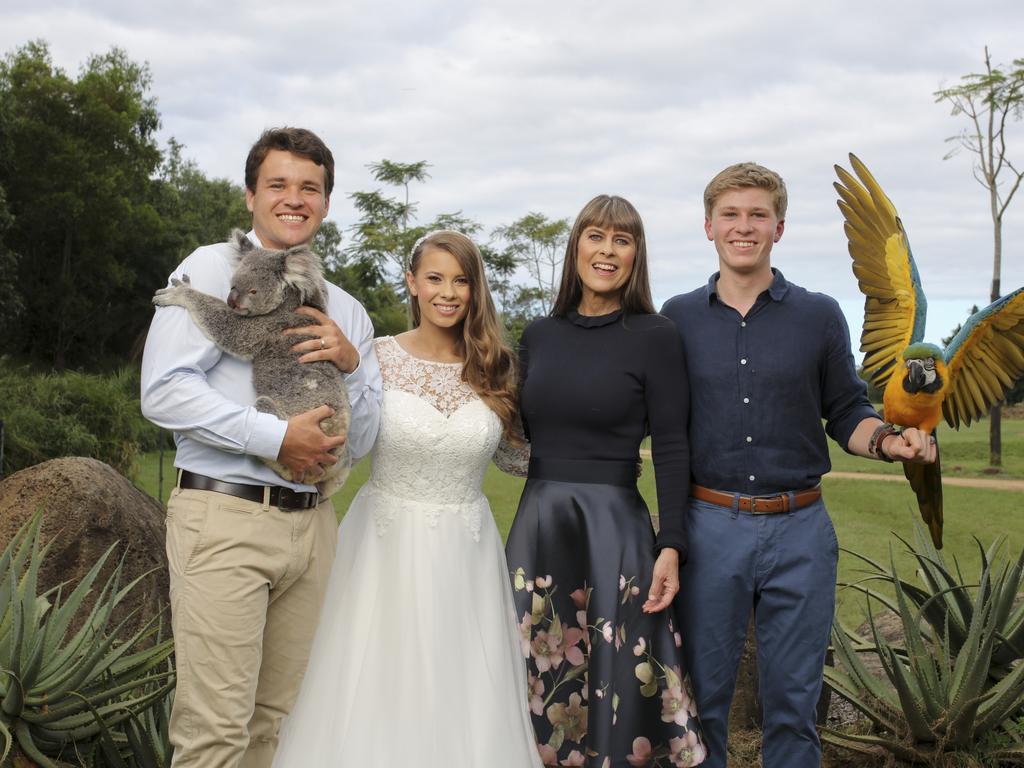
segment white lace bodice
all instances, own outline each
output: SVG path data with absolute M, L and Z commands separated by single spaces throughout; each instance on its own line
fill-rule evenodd
M 479 531 L 481 513 L 488 508 L 481 489 L 485 471 L 492 458 L 506 471 L 524 475 L 529 450 L 511 448 L 501 440 L 502 429 L 500 420 L 461 377 L 462 363 L 441 363 L 419 359 L 406 352 L 393 337 L 382 337 L 374 341 L 382 374 L 384 389 L 380 427 L 374 448 L 368 493 L 377 493 L 392 497 L 392 502 L 382 499 L 375 505 L 378 534 L 385 535 L 398 509 L 400 499 L 403 510 L 417 506 L 435 526 L 443 513 L 453 513 L 461 517 L 476 539 Z

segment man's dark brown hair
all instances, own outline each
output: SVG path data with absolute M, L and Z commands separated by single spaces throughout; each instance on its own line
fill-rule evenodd
M 334 181 L 334 161 L 332 153 L 320 138 L 311 131 L 303 128 L 284 127 L 267 129 L 251 148 L 245 164 L 245 184 L 248 190 L 255 192 L 259 169 L 268 152 L 272 150 L 283 150 L 311 160 L 324 169 L 325 181 L 325 197 L 329 197 L 333 189 Z

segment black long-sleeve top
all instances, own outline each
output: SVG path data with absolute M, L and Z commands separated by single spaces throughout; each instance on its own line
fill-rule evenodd
M 774 270 L 773 282 L 744 316 L 717 298 L 717 272 L 702 289 L 670 299 L 661 310 L 677 324 L 691 381 L 691 433 L 694 437 L 692 465 L 694 483 L 729 492 L 757 495 L 795 491 L 814 486 L 831 467 L 824 431 L 847 451 L 849 439 L 861 421 L 878 415 L 867 400 L 865 384 L 857 377 L 846 321 L 835 299 L 787 282 L 780 271 Z
M 688 430 L 689 395 L 685 363 L 676 328 L 671 321 L 660 315 L 635 315 L 618 312 L 601 316 L 582 316 L 572 311 L 567 317 L 547 317 L 534 321 L 525 329 L 521 343 L 521 411 L 533 458 L 546 459 L 583 459 L 635 461 L 644 435 L 651 434 L 660 523 L 656 548 L 673 547 L 685 561 L 687 544 L 683 523 L 690 480 Z

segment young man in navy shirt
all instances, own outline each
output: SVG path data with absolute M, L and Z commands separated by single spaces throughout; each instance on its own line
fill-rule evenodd
M 787 201 L 784 183 L 777 173 L 752 163 L 740 163 L 721 171 L 705 189 L 705 233 L 718 252 L 719 269 L 704 287 L 669 300 L 661 311 L 677 324 L 686 355 L 690 392 L 691 496 L 686 523 L 690 550 L 682 572 L 680 603 L 685 651 L 709 754 L 706 767 L 725 768 L 729 709 L 751 609 L 755 619 L 763 712 L 763 768 L 817 768 L 821 752 L 814 719 L 834 608 L 838 543 L 821 495 L 819 480 L 830 468 L 825 433 L 851 453 L 887 461 L 934 462 L 935 447 L 927 436 L 913 428 L 896 435 L 870 405 L 852 358 L 848 327 L 836 301 L 788 282 L 770 263 L 772 248 L 783 236 Z

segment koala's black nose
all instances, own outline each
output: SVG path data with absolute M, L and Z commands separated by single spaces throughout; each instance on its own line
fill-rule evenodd
M 238 294 L 236 290 L 231 290 L 228 295 L 227 299 L 227 303 L 230 308 L 234 309 L 238 309 Z

